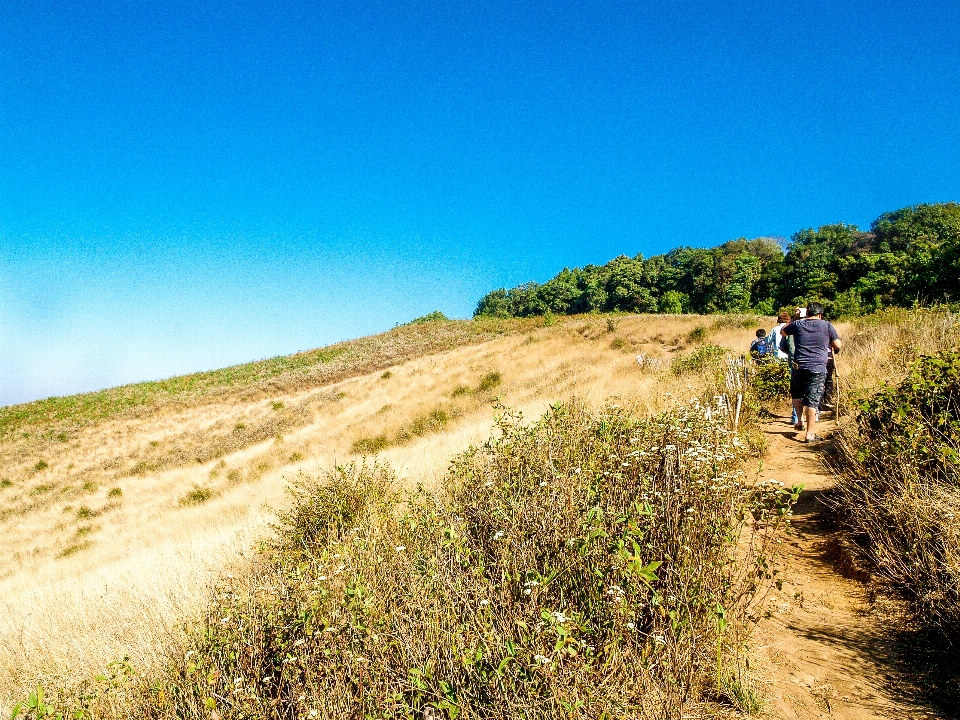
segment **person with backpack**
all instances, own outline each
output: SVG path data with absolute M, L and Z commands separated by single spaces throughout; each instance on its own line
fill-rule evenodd
M 771 347 L 765 330 L 761 329 L 757 329 L 755 334 L 757 338 L 751 343 L 750 350 L 750 355 L 756 360 L 760 359 L 768 355 L 771 351 Z
M 830 351 L 839 352 L 842 343 L 836 330 L 830 322 L 823 319 L 823 307 L 818 303 L 810 303 L 806 309 L 806 318 L 792 322 L 783 329 L 783 334 L 793 338 L 794 344 L 791 384 L 791 396 L 798 419 L 794 426 L 798 430 L 805 430 L 805 442 L 813 442 L 819 440 L 815 433 L 817 414 L 827 376 L 827 367 Z
M 794 358 L 795 348 L 794 337 L 782 333 L 782 327 L 780 332 L 781 338 L 778 345 L 778 350 L 785 355 L 788 364 L 792 388 L 793 377 L 795 368 Z M 791 322 L 801 320 L 806 317 L 806 308 L 796 308 L 792 317 Z M 801 421 L 796 406 L 792 406 L 791 424 L 795 426 Z

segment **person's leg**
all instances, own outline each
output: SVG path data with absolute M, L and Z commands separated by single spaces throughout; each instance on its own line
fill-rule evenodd
M 790 381 L 792 402 L 793 406 L 793 415 L 791 419 L 796 430 L 803 430 L 803 415 L 802 404 L 806 386 L 805 378 L 806 371 L 798 369 L 792 372 Z
M 802 399 L 803 409 L 806 421 L 806 430 L 805 439 L 809 442 L 815 440 L 816 436 L 814 431 L 816 423 L 818 419 L 818 410 L 826 379 L 826 373 L 808 372 L 808 379 L 805 392 Z
M 806 422 L 805 440 L 810 441 L 816 437 L 815 432 L 815 428 L 817 420 L 818 411 L 815 407 L 803 406 L 803 412 Z
M 800 422 L 800 417 L 799 411 L 793 391 L 793 379 L 795 371 L 788 363 L 790 378 L 792 409 L 791 424 L 795 426 Z

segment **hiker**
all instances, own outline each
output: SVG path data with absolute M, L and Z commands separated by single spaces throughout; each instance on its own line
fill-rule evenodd
M 821 411 L 834 410 L 834 404 L 833 400 L 834 392 L 835 361 L 833 348 L 831 346 L 827 362 L 827 374 L 824 389 L 819 408 Z
M 750 353 L 754 360 L 758 360 L 768 355 L 771 349 L 768 340 L 766 331 L 762 329 L 757 329 L 755 334 L 756 338 L 751 344 L 750 349 Z
M 774 350 L 778 360 L 788 360 L 788 353 L 781 349 L 781 344 L 786 336 L 782 335 L 782 330 L 791 320 L 790 315 L 784 312 L 778 315 L 778 323 L 775 327 L 771 329 L 768 339 L 770 344 Z
M 824 308 L 818 303 L 810 303 L 806 309 L 806 317 L 792 322 L 783 329 L 784 334 L 793 338 L 794 344 L 791 384 L 791 395 L 797 419 L 794 425 L 796 430 L 804 430 L 804 420 L 806 425 L 805 442 L 813 442 L 819 439 L 815 433 L 818 410 L 827 376 L 827 363 L 830 350 L 839 351 L 842 344 L 834 325 L 822 318 Z
M 784 334 L 781 329 L 781 333 L 782 338 L 778 346 L 778 351 L 786 355 L 790 375 L 791 387 L 792 386 L 795 367 L 794 360 L 795 345 L 793 336 Z M 806 308 L 796 308 L 790 321 L 795 321 L 800 320 L 806 317 Z M 795 406 L 792 406 L 791 424 L 796 425 L 800 420 L 800 416 Z

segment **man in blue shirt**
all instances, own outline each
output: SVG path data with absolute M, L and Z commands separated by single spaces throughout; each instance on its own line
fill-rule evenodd
M 842 343 L 833 325 L 822 318 L 824 308 L 818 303 L 810 303 L 806 310 L 806 318 L 794 321 L 782 329 L 783 334 L 794 337 L 793 374 L 791 380 L 791 395 L 798 420 L 794 428 L 802 431 L 806 420 L 805 442 L 812 442 L 818 439 L 814 431 L 817 417 L 817 413 L 827 376 L 827 363 L 831 347 L 836 353 L 840 350 Z

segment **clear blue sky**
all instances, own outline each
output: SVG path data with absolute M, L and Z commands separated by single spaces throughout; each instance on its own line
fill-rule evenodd
M 201 370 L 291 352 L 389 328 L 434 309 L 465 318 L 490 288 L 549 278 L 562 267 L 603 262 L 618 254 L 656 254 L 679 244 L 712 245 L 738 236 L 789 235 L 799 229 L 842 220 L 867 226 L 879 213 L 912 204 L 960 199 L 960 4 L 856 1 L 759 2 L 380 2 L 94 3 L 0 1 L 0 404 Z

